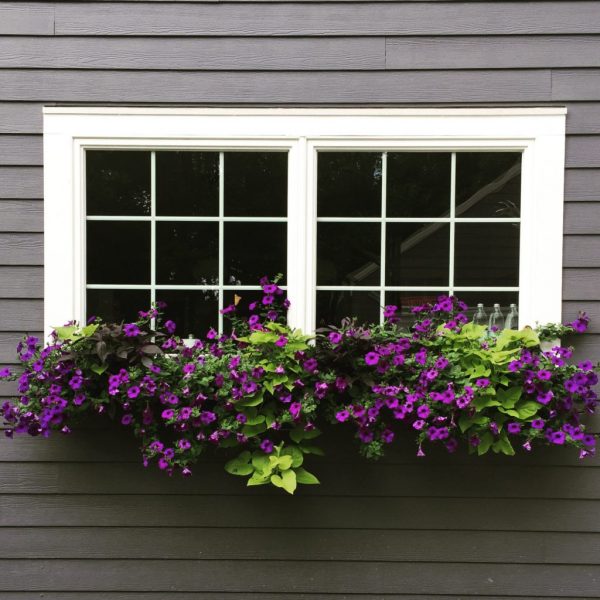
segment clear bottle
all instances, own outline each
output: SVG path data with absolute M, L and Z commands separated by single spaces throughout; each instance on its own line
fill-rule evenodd
M 477 325 L 488 325 L 488 317 L 485 311 L 483 303 L 478 303 L 476 311 L 473 317 L 473 323 Z
M 510 309 L 505 322 L 505 329 L 518 329 L 518 314 L 517 305 L 513 303 L 514 304 L 510 304 Z
M 504 329 L 505 322 L 505 318 L 500 309 L 500 304 L 494 304 L 493 311 L 489 319 L 489 331 L 492 333 L 496 333 Z

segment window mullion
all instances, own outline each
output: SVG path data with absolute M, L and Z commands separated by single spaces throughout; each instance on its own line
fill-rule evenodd
M 151 243 L 150 272 L 150 299 L 152 306 L 156 301 L 156 152 L 152 151 L 151 154 L 151 187 L 150 224 L 151 230 L 150 241 Z M 156 319 L 151 319 L 151 327 L 154 328 L 156 323 Z
M 385 285 L 386 263 L 386 240 L 387 194 L 387 152 L 382 152 L 382 171 L 381 178 L 382 182 L 381 201 L 381 215 L 382 219 L 381 224 L 381 240 L 380 263 L 380 309 L 379 313 L 380 319 L 380 323 L 383 324 L 383 310 L 381 309 L 385 304 Z
M 455 241 L 456 205 L 455 207 L 456 189 L 456 154 L 454 151 L 451 156 L 451 173 L 450 196 L 450 210 L 449 259 L 449 294 L 454 295 L 454 283 Z
M 218 316 L 218 330 L 221 334 L 223 330 L 223 315 L 221 312 L 224 306 L 224 300 L 223 296 L 224 292 L 224 174 L 224 152 L 219 152 L 219 159 L 219 228 L 218 237 L 219 243 L 218 270 L 218 307 L 219 311 Z

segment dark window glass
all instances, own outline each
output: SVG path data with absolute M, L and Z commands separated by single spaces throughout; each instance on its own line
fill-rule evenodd
M 219 272 L 218 263 L 218 223 L 208 222 L 157 222 L 156 226 L 157 244 L 156 252 L 157 278 L 157 284 L 167 284 L 190 285 L 195 284 L 218 285 L 218 276 Z
M 127 290 L 91 289 L 87 291 L 87 304 L 86 317 L 98 316 L 107 322 L 120 322 L 124 320 L 130 322 L 139 319 L 138 311 L 143 310 L 147 310 L 150 306 L 150 291 L 146 290 Z
M 449 238 L 450 228 L 448 224 L 438 223 L 388 223 L 386 233 L 386 286 L 436 286 L 449 284 Z
M 379 323 L 380 317 L 380 297 L 379 292 L 375 291 L 371 292 L 343 291 L 317 291 L 317 327 L 321 327 L 331 325 L 339 325 L 343 318 L 356 316 L 359 324 L 368 323 Z
M 519 278 L 519 244 L 520 232 L 518 224 L 510 223 L 456 223 L 455 255 L 455 286 L 517 286 Z
M 367 285 L 380 285 L 380 275 L 381 225 L 377 223 L 319 223 L 317 229 L 317 285 L 346 285 L 350 286 Z
M 287 216 L 288 153 L 284 152 L 225 152 L 224 157 L 224 207 L 226 216 Z
M 258 285 L 260 278 L 266 275 L 271 278 L 280 273 L 285 274 L 287 262 L 287 225 L 283 223 L 242 223 L 230 222 L 224 224 L 224 259 L 225 285 Z M 285 283 L 285 276 L 281 283 Z
M 413 307 L 428 304 L 434 304 L 437 300 L 439 296 L 448 296 L 448 291 L 388 291 L 385 295 L 385 301 L 386 305 L 394 305 L 398 307 L 397 316 L 400 320 L 399 322 L 400 326 L 408 328 L 418 319 L 418 316 L 411 312 Z
M 150 284 L 150 222 L 87 221 L 87 284 Z
M 487 153 L 457 153 L 456 178 L 456 217 L 520 217 L 521 163 L 521 153 Z
M 451 153 L 413 153 L 404 152 L 400 153 L 387 153 L 387 217 L 440 217 L 449 216 L 451 183 Z
M 204 336 L 211 327 L 216 329 L 218 325 L 218 291 L 214 290 L 188 291 L 176 290 L 157 290 L 156 295 L 157 300 L 166 302 L 167 306 L 164 310 L 165 319 L 172 319 L 176 324 L 176 334 L 185 339 L 191 334 L 196 337 Z
M 337 216 L 342 217 L 381 217 L 381 187 L 382 183 L 381 158 L 381 153 L 349 152 L 318 152 L 318 216 L 323 217 Z
M 219 211 L 219 152 L 167 151 L 156 152 L 156 192 L 157 214 L 163 216 L 217 216 Z
M 150 152 L 139 151 L 87 150 L 86 155 L 86 210 L 88 215 L 149 215 L 151 199 L 151 173 Z
M 500 304 L 502 312 L 505 318 L 510 310 L 510 304 L 514 303 L 518 305 L 519 297 L 518 292 L 465 292 L 457 291 L 454 295 L 468 305 L 468 309 L 464 311 L 468 318 L 472 319 L 477 308 L 478 303 L 484 304 L 484 309 L 488 317 L 493 313 L 493 307 L 496 303 Z

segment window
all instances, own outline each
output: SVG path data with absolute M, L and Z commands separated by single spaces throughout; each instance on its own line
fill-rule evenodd
M 560 319 L 562 246 L 562 195 L 564 160 L 564 109 L 130 109 L 46 108 L 45 115 L 45 327 L 97 313 L 108 318 L 130 318 L 150 301 L 165 300 L 183 335 L 226 326 L 218 311 L 237 295 L 252 299 L 260 275 L 282 273 L 292 303 L 290 322 L 306 330 L 351 314 L 373 321 L 381 319 L 381 306 L 389 302 L 407 308 L 443 293 L 455 293 L 470 303 L 519 303 L 521 325 Z

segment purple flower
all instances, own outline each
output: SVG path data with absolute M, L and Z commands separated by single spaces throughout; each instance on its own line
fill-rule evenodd
M 552 376 L 552 374 L 549 370 L 543 369 L 537 372 L 537 378 L 541 380 L 550 380 Z
M 192 475 L 192 471 L 187 466 L 183 468 L 181 472 L 182 476 L 186 477 L 190 477 Z
M 531 423 L 531 427 L 534 429 L 540 430 L 544 428 L 545 424 L 545 421 L 541 419 L 534 419 Z
M 239 423 L 244 424 L 245 424 L 247 420 L 247 416 L 246 415 L 242 413 L 239 413 L 236 415 L 236 419 Z
M 184 365 L 182 370 L 185 375 L 189 375 L 195 371 L 197 366 L 193 363 L 188 363 Z
M 372 366 L 377 365 L 380 359 L 380 357 L 378 353 L 374 352 L 369 352 L 365 355 L 364 359 L 366 364 L 370 366 Z
M 421 419 L 420 419 L 413 421 L 412 427 L 417 430 L 421 430 L 425 425 L 425 421 Z
M 127 391 L 127 395 L 130 399 L 134 399 L 138 397 L 140 393 L 140 389 L 139 387 L 134 385 L 130 387 Z
M 172 409 L 166 409 L 162 411 L 161 416 L 164 420 L 169 420 L 173 418 L 174 414 L 174 410 Z
M 512 422 L 507 425 L 507 429 L 510 434 L 517 434 L 521 432 L 521 427 L 520 423 Z
M 1 369 L 0 370 L 0 378 L 7 378 L 12 376 L 12 374 L 9 368 L 3 368 Z
M 330 343 L 335 345 L 339 344 L 342 340 L 342 335 L 338 332 L 330 332 L 328 336 Z
M 131 424 L 133 421 L 133 416 L 130 414 L 125 414 L 121 419 L 121 423 L 126 426 Z
M 203 424 L 207 425 L 215 421 L 217 417 L 216 416 L 214 412 L 210 411 L 202 411 L 200 415 L 200 419 Z
M 399 308 L 395 305 L 388 305 L 384 307 L 384 317 L 387 319 L 393 318 Z
M 266 294 L 271 295 L 273 294 L 279 289 L 277 285 L 273 284 L 267 284 L 262 286 L 263 292 Z
M 565 440 L 565 433 L 562 431 L 555 431 L 550 434 L 550 442 L 554 444 L 560 445 L 564 444 Z
M 430 414 L 430 407 L 424 404 L 420 405 L 417 409 L 417 414 L 420 419 L 426 419 Z
M 289 407 L 289 411 L 292 416 L 295 420 L 299 418 L 300 413 L 302 409 L 302 404 L 299 402 L 293 402 Z
M 589 447 L 594 447 L 596 444 L 596 440 L 595 436 L 589 434 L 584 436 L 583 441 L 584 445 L 588 446 Z
M 184 451 L 190 449 L 191 445 L 190 441 L 184 438 L 185 439 L 180 439 L 177 443 L 178 446 L 180 450 Z
M 579 363 L 578 362 L 578 366 L 581 370 L 586 371 L 591 371 L 593 368 L 593 363 L 589 360 L 587 360 Z M 1 375 L 1 370 L 0 372 L 0 377 Z
M 274 448 L 273 442 L 268 439 L 266 439 L 261 442 L 260 447 L 263 452 L 267 454 L 269 454 L 273 452 Z
M 394 432 L 389 429 L 387 429 L 382 432 L 381 437 L 382 441 L 387 444 L 393 443 L 392 442 L 395 436 Z
M 129 323 L 124 325 L 123 330 L 124 333 L 126 337 L 135 337 L 141 334 L 139 327 L 134 323 Z
M 176 323 L 171 320 L 167 320 L 164 324 L 165 329 L 166 329 L 169 334 L 173 334 L 175 332 L 176 328 Z
M 439 370 L 442 370 L 446 368 L 449 364 L 449 362 L 447 358 L 443 356 L 441 356 L 436 360 L 435 364 L 435 368 Z
M 487 378 L 480 378 L 476 380 L 475 384 L 477 387 L 484 388 L 488 387 L 490 384 L 490 380 Z
M 277 340 L 275 343 L 275 345 L 279 347 L 283 347 L 287 345 L 288 341 L 288 340 L 285 336 L 281 335 Z
M 578 318 L 569 324 L 576 332 L 581 333 L 585 332 L 587 330 L 589 323 L 589 319 L 586 314 L 587 313 L 583 313 L 583 312 L 579 314 Z
M 338 422 L 343 422 L 347 421 L 350 416 L 350 413 L 346 410 L 341 410 L 336 413 L 335 417 Z
M 73 405 L 74 403 L 77 407 L 78 406 L 82 405 L 86 398 L 84 394 L 76 394 L 73 399 Z
M 274 296 L 272 295 L 267 295 L 262 298 L 262 303 L 267 306 L 273 304 L 274 300 Z
M 316 371 L 318 364 L 316 359 L 314 358 L 310 358 L 303 363 L 303 366 L 304 370 L 311 373 Z
M 537 401 L 545 405 L 549 404 L 552 399 L 554 396 L 553 392 L 550 390 L 546 392 L 540 392 L 537 396 Z

